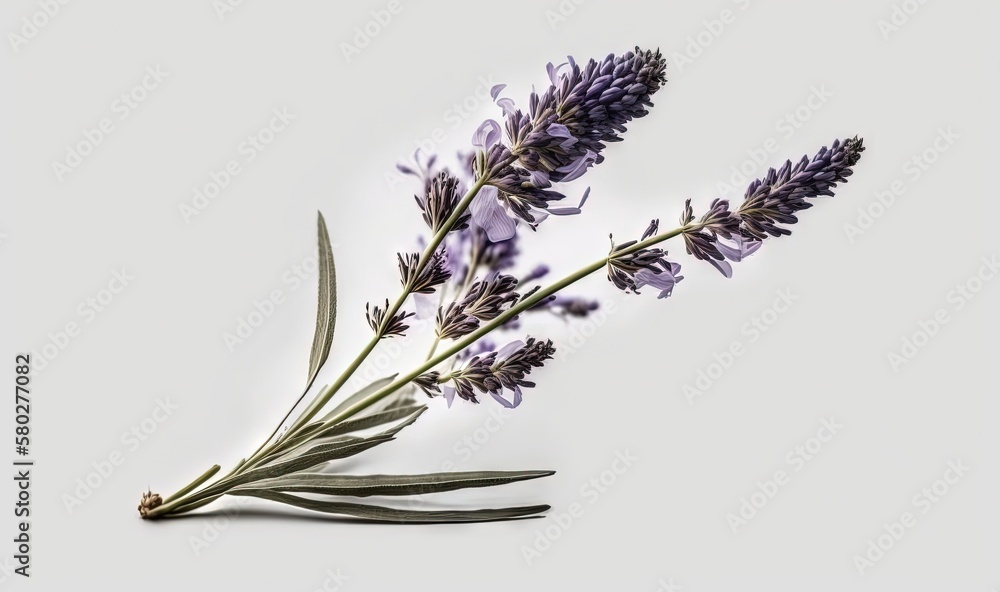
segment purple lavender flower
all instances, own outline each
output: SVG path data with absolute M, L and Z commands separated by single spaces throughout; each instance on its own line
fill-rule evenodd
M 530 312 L 543 311 L 547 311 L 564 318 L 570 317 L 585 318 L 600 308 L 599 302 L 579 296 L 560 296 L 554 295 L 529 310 Z
M 442 229 L 446 220 L 452 215 L 461 198 L 463 192 L 459 180 L 448 171 L 441 171 L 426 183 L 423 197 L 418 196 L 414 197 L 423 214 L 423 218 L 432 232 L 436 233 Z M 452 227 L 451 231 L 458 231 L 467 228 L 470 216 L 468 212 L 463 212 Z
M 389 338 L 395 336 L 403 336 L 409 327 L 404 321 L 415 314 L 400 311 L 395 314 L 386 322 L 386 313 L 389 308 L 389 303 L 387 298 L 383 306 L 370 306 L 370 303 L 366 303 L 366 318 L 369 325 L 376 334 L 379 334 L 380 328 L 384 327 L 381 333 L 381 338 Z
M 811 160 L 805 155 L 795 166 L 789 160 L 778 170 L 771 168 L 763 179 L 755 180 L 747 189 L 745 200 L 736 213 L 741 221 L 740 231 L 745 238 L 761 240 L 770 236 L 776 237 L 791 234 L 792 232 L 779 224 L 788 225 L 798 222 L 795 213 L 813 206 L 805 199 L 833 195 L 832 189 L 852 175 L 852 168 L 860 159 L 864 148 L 862 139 L 855 137 L 844 141 L 836 140 L 829 149 L 824 146 Z
M 729 201 L 717 199 L 712 202 L 708 212 L 702 216 L 698 223 L 685 231 L 683 235 L 687 251 L 697 259 L 707 261 L 727 278 L 732 278 L 732 267 L 727 260 L 738 262 L 755 252 L 761 245 L 761 241 L 744 239 L 739 233 L 741 220 L 729 210 Z M 689 226 L 694 219 L 690 198 L 688 199 L 680 219 L 681 226 Z
M 505 110 L 507 146 L 501 143 L 500 124 L 488 120 L 476 132 L 473 142 L 485 152 L 474 163 L 477 178 L 485 178 L 495 191 L 479 192 L 473 204 L 473 219 L 486 230 L 491 240 L 502 240 L 514 235 L 514 219 L 523 221 L 533 229 L 549 215 L 571 215 L 580 213 L 589 193 L 589 188 L 577 207 L 552 207 L 551 203 L 564 199 L 565 195 L 551 188 L 553 183 L 568 182 L 579 178 L 592 166 L 603 161 L 602 152 L 608 142 L 617 142 L 631 120 L 648 114 L 646 107 L 652 106 L 651 97 L 665 82 L 665 61 L 659 51 L 641 51 L 637 49 L 622 56 L 610 55 L 600 62 L 591 59 L 583 68 L 572 59 L 560 66 L 547 65 L 551 85 L 542 95 L 532 92 L 527 113 L 515 108 L 509 98 L 497 101 Z M 502 86 L 497 86 L 491 91 L 495 100 Z
M 630 120 L 648 115 L 647 107 L 652 107 L 651 97 L 664 84 L 666 63 L 659 51 L 642 51 L 638 48 L 621 56 L 609 55 L 600 62 L 591 59 L 582 69 L 570 56 L 568 63 L 559 66 L 547 65 L 551 86 L 541 95 L 532 92 L 527 113 L 515 110 L 506 114 L 506 134 L 510 144 L 510 152 L 524 169 L 545 174 L 552 183 L 577 179 L 591 166 L 602 162 L 605 143 L 621 141 L 621 136 Z
M 515 291 L 518 283 L 515 277 L 494 272 L 485 279 L 474 283 L 462 299 L 438 310 L 437 321 L 437 336 L 442 339 L 455 339 L 469 334 L 479 327 L 479 321 L 488 321 L 494 319 L 516 303 L 521 296 Z
M 639 289 L 648 285 L 660 290 L 658 298 L 666 298 L 672 294 L 673 287 L 683 279 L 679 274 L 681 269 L 680 264 L 666 260 L 667 251 L 659 248 L 646 248 L 627 253 L 622 253 L 639 242 L 634 240 L 616 246 L 613 244 L 608 257 L 607 268 L 608 279 L 619 289 L 627 293 L 639 294 Z M 658 228 L 658 220 L 653 220 L 640 240 L 644 240 L 655 234 Z
M 523 397 L 522 388 L 532 388 L 536 384 L 525 379 L 532 370 L 543 366 L 544 362 L 552 358 L 555 352 L 551 340 L 540 341 L 530 337 L 525 342 L 515 341 L 498 351 L 472 357 L 464 366 L 443 377 L 437 372 L 426 373 L 415 381 L 429 397 L 442 393 L 450 405 L 455 395 L 473 403 L 479 403 L 478 394 L 488 394 L 506 408 L 514 408 L 520 405 Z M 511 392 L 512 400 L 504 398 L 504 392 Z M 452 385 L 441 388 L 437 385 L 448 382 Z
M 546 276 L 550 270 L 548 266 L 544 264 L 539 264 L 526 275 L 519 280 L 519 283 L 523 284 L 531 282 Z
M 420 257 L 419 253 L 410 253 L 405 255 L 397 253 L 401 282 L 404 287 L 408 287 L 408 292 L 416 294 L 432 294 L 436 288 L 449 280 L 451 276 L 451 272 L 447 265 L 447 257 L 443 251 L 438 251 L 433 254 L 429 263 L 423 267 L 419 274 L 416 273 Z

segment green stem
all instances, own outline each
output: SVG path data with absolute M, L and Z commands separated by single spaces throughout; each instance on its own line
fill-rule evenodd
M 188 485 L 179 490 L 169 497 L 164 500 L 164 503 L 169 503 L 182 497 L 195 489 L 207 481 L 217 473 L 222 468 L 218 465 L 213 465 L 213 467 L 208 470 Z
M 378 344 L 387 325 L 402 306 L 405 301 L 410 294 L 410 287 L 406 286 L 401 294 L 386 312 L 382 324 L 376 334 L 363 350 L 361 354 L 354 360 L 331 387 L 322 393 L 320 401 L 295 421 L 284 437 L 290 437 L 318 413 L 333 396 L 349 379 Z M 488 177 L 482 177 L 471 187 L 438 232 L 434 235 L 421 256 L 412 277 L 418 277 L 429 262 L 447 234 L 467 209 L 472 200 L 486 183 Z
M 667 240 L 686 232 L 701 229 L 701 224 L 692 223 L 638 242 L 626 248 L 616 251 L 593 263 L 528 296 L 490 322 L 482 326 L 443 352 L 428 360 L 419 367 L 385 387 L 345 409 L 327 421 L 324 425 L 331 425 L 346 420 L 407 385 L 414 379 L 455 355 L 521 313 L 537 305 L 545 299 L 589 275 L 603 269 L 611 259 L 627 255 Z M 226 476 L 210 486 L 185 498 L 177 494 L 171 496 L 172 502 L 163 504 L 152 511 L 150 517 L 185 512 L 201 506 L 223 495 L 231 484 L 238 484 L 239 473 L 254 465 L 254 461 L 267 454 L 280 440 L 243 463 Z M 295 422 L 304 425 L 349 378 L 374 348 L 372 344 L 355 360 L 331 388 L 324 389 L 322 404 L 309 406 L 313 411 L 303 420 Z M 468 193 L 445 226 L 453 225 L 458 215 L 468 204 L 484 183 L 477 183 Z M 432 242 L 421 261 L 434 252 L 442 240 L 443 236 Z M 397 302 L 396 311 L 408 293 L 407 289 Z M 290 437 L 294 432 L 290 428 L 284 437 Z
M 692 224 L 657 235 L 615 252 L 565 277 L 545 288 L 538 290 L 503 313 L 420 366 L 397 380 L 345 409 L 326 422 L 332 425 L 345 420 L 360 412 L 406 385 L 416 378 L 457 354 L 497 328 L 501 326 L 519 314 L 535 306 L 550 296 L 587 276 L 604 268 L 611 258 L 627 255 L 674 237 L 685 232 L 699 228 L 698 224 Z

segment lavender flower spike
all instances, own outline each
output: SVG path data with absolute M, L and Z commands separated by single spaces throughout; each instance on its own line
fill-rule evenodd
M 478 394 L 488 394 L 506 408 L 516 408 L 522 401 L 522 388 L 534 387 L 535 383 L 525 379 L 533 369 L 542 367 L 556 353 L 551 340 L 540 341 L 530 337 L 525 342 L 517 341 L 510 343 L 499 351 L 474 356 L 461 368 L 443 376 L 435 372 L 428 372 L 414 381 L 429 397 L 442 393 L 448 398 L 457 394 L 459 398 L 475 403 L 479 403 Z M 448 382 L 453 384 L 439 390 L 438 384 Z M 511 401 L 503 397 L 504 392 L 511 392 Z
M 864 148 L 862 139 L 856 137 L 845 141 L 835 140 L 829 149 L 824 146 L 811 160 L 805 155 L 795 166 L 789 160 L 778 170 L 770 169 L 764 178 L 754 181 L 747 189 L 745 200 L 736 213 L 742 221 L 740 231 L 745 238 L 761 240 L 770 236 L 776 237 L 792 233 L 782 225 L 789 225 L 798 222 L 795 213 L 813 206 L 806 199 L 821 196 L 833 196 L 832 189 L 852 175 L 852 168 L 860 159 Z
M 514 229 L 505 217 L 521 220 L 533 228 L 550 215 L 571 215 L 579 213 L 589 193 L 589 188 L 578 207 L 552 207 L 551 203 L 565 199 L 564 193 L 551 189 L 553 183 L 568 182 L 580 178 L 591 166 L 603 162 L 606 143 L 621 141 L 627 123 L 648 113 L 647 107 L 652 106 L 651 97 L 665 82 L 665 60 L 660 52 L 642 51 L 637 49 L 620 56 L 610 55 L 600 62 L 591 59 L 583 68 L 572 59 L 560 66 L 547 65 L 551 84 L 543 94 L 531 93 L 527 113 L 515 108 L 509 98 L 497 101 L 505 110 L 507 146 L 501 143 L 496 122 L 487 121 L 475 132 L 474 143 L 486 151 L 485 158 L 476 158 L 475 171 L 477 178 L 485 178 L 496 192 L 480 192 L 472 204 L 473 220 L 487 231 L 491 240 L 504 240 L 513 235 Z

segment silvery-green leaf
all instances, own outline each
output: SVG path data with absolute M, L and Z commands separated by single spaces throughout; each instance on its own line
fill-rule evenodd
M 398 373 L 375 380 L 358 391 L 345 399 L 331 411 L 319 421 L 324 422 L 332 418 L 345 409 L 392 383 L 398 375 Z
M 474 472 L 454 472 L 413 475 L 343 475 L 320 473 L 295 473 L 279 478 L 262 480 L 236 489 L 240 490 L 263 490 L 358 497 L 419 495 L 452 491 L 460 489 L 490 487 L 554 475 L 554 471 L 478 471 Z
M 392 434 L 398 433 L 401 429 L 408 426 L 428 408 L 423 405 L 418 406 L 400 407 L 385 411 L 346 420 L 340 423 L 328 426 L 314 433 L 313 438 L 323 438 L 356 432 L 378 426 L 405 418 L 409 419 L 392 430 Z
M 314 511 L 353 517 L 371 521 L 397 523 L 452 523 L 497 521 L 537 517 L 551 508 L 547 505 L 541 505 L 492 509 L 428 511 L 408 510 L 365 504 L 339 502 L 311 499 L 269 490 L 233 490 L 231 495 L 250 496 L 285 504 Z
M 283 447 L 276 453 L 269 456 L 262 464 L 270 463 L 277 459 L 301 454 L 303 450 L 308 450 L 318 444 L 335 443 L 344 440 L 343 435 L 399 420 L 406 419 L 395 426 L 376 435 L 379 436 L 393 436 L 406 427 L 412 424 L 427 408 L 426 406 L 416 406 L 363 416 L 359 418 L 328 426 L 315 432 L 307 438 L 301 440 L 297 443 L 290 441 L 288 446 Z
M 337 292 L 336 273 L 331 243 L 323 216 L 319 212 L 318 217 L 319 252 L 318 265 L 319 273 L 318 306 L 314 339 L 310 356 L 309 371 L 306 390 L 311 386 L 319 371 L 327 360 L 331 348 L 336 321 Z
M 314 449 L 295 451 L 237 476 L 228 481 L 232 484 L 245 484 L 264 479 L 279 477 L 293 472 L 305 470 L 326 462 L 355 455 L 380 444 L 395 439 L 390 435 L 380 435 L 367 438 L 344 438 L 339 441 L 321 443 Z

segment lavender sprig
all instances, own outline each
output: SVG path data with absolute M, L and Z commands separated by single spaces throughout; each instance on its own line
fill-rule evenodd
M 652 95 L 663 85 L 665 64 L 659 52 L 637 51 L 580 66 L 574 61 L 548 69 L 552 85 L 540 94 L 532 93 L 527 111 L 518 110 L 508 98 L 496 100 L 505 111 L 505 127 L 487 121 L 477 132 L 473 143 L 480 149 L 460 167 L 473 172 L 469 188 L 460 199 L 462 181 L 447 171 L 435 171 L 435 158 L 415 159 L 417 169 L 400 169 L 423 179 L 423 193 L 415 199 L 432 234 L 423 252 L 397 255 L 403 292 L 395 302 L 366 307 L 366 318 L 375 335 L 333 384 L 323 388 L 276 441 L 271 438 L 228 473 L 216 479 L 217 465 L 165 500 L 151 491 L 143 496 L 138 511 L 146 519 L 188 512 L 225 495 L 249 495 L 305 508 L 369 519 L 396 519 L 414 522 L 495 520 L 534 516 L 548 506 L 445 512 L 411 511 L 290 495 L 302 491 L 329 496 L 408 495 L 498 484 L 547 476 L 549 471 L 385 476 L 350 476 L 306 472 L 311 468 L 389 441 L 427 409 L 407 395 L 377 408 L 376 404 L 409 387 L 451 402 L 456 398 L 476 402 L 486 393 L 506 408 L 519 406 L 524 390 L 536 384 L 527 378 L 555 355 L 551 340 L 528 337 L 497 350 L 483 339 L 498 329 L 511 327 L 524 311 L 547 310 L 565 318 L 586 316 L 597 306 L 593 300 L 560 295 L 561 290 L 603 269 L 614 286 L 630 294 L 652 285 L 664 299 L 682 279 L 680 267 L 658 244 L 682 235 L 688 253 L 731 277 L 731 265 L 758 250 L 766 238 L 788 235 L 798 212 L 812 206 L 808 199 L 832 193 L 837 184 L 847 180 L 865 147 L 859 138 L 839 141 L 794 165 L 790 162 L 751 184 L 741 207 L 732 212 L 728 201 L 715 199 L 697 220 L 690 201 L 685 204 L 680 227 L 663 233 L 654 219 L 639 239 L 612 246 L 607 255 L 547 286 L 517 292 L 520 283 L 510 270 L 519 249 L 514 239 L 518 222 L 534 228 L 548 216 L 578 214 L 590 192 L 588 188 L 577 207 L 554 207 L 565 195 L 553 185 L 574 180 L 602 161 L 607 142 L 619 141 L 629 122 L 646 114 Z M 318 419 L 314 419 L 368 357 L 381 339 L 405 334 L 410 313 L 402 309 L 409 296 L 441 292 L 437 337 L 452 340 L 442 353 L 433 348 L 425 361 L 411 371 L 377 380 Z M 336 286 L 330 242 L 320 217 L 320 311 L 309 371 L 309 386 L 329 355 L 336 310 Z M 542 279 L 550 271 L 543 265 L 521 276 L 524 283 Z M 366 429 L 396 421 L 396 425 L 376 434 L 359 434 Z M 445 257 L 445 250 L 470 254 L 466 261 Z M 502 88 L 492 89 L 495 100 Z

